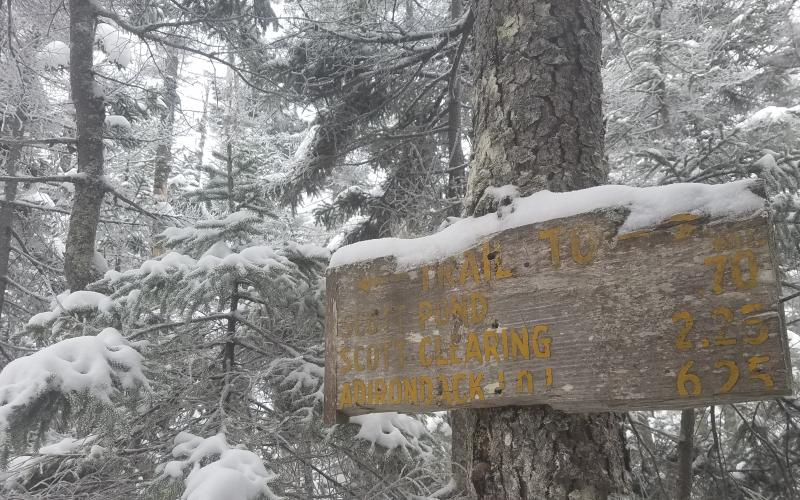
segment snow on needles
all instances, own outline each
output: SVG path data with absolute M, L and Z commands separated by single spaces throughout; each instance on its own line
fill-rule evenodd
M 57 391 L 62 393 L 77 392 L 86 392 L 103 402 L 110 402 L 110 395 L 121 389 L 131 389 L 141 386 L 150 389 L 142 370 L 142 357 L 115 328 L 106 328 L 96 336 L 83 336 L 64 340 L 30 355 L 12 360 L 0 373 L 0 432 L 5 432 L 16 411 L 30 404 L 49 391 Z
M 106 23 L 99 23 L 96 28 L 95 37 L 96 42 L 107 56 L 108 59 L 121 67 L 127 67 L 130 63 L 132 58 L 130 49 L 132 42 L 116 28 Z
M 92 311 L 96 310 L 102 313 L 107 313 L 112 311 L 114 306 L 112 299 L 102 293 L 82 290 L 70 293 L 66 292 L 60 294 L 52 304 L 52 310 L 36 314 L 29 319 L 28 326 L 42 327 L 55 320 L 65 312 Z
M 736 127 L 745 130 L 761 127 L 768 127 L 772 125 L 777 125 L 786 126 L 792 121 L 797 121 L 800 117 L 800 105 L 792 107 L 786 107 L 768 106 L 757 111 L 741 122 Z
M 419 440 L 426 432 L 425 424 L 411 416 L 394 412 L 383 412 L 350 417 L 350 423 L 360 424 L 360 429 L 356 437 L 367 441 L 374 445 L 378 445 L 390 450 L 400 447 L 406 450 L 411 449 L 419 451 L 424 451 Z
M 124 116 L 118 115 L 107 115 L 104 122 L 106 127 L 111 128 L 116 128 L 123 131 L 130 131 L 132 127 L 129 121 Z
M 186 457 L 181 460 L 174 460 L 164 464 L 161 469 L 164 475 L 177 479 L 182 477 L 184 468 L 192 465 L 192 469 L 185 481 L 186 488 L 180 500 L 253 500 L 264 497 L 270 500 L 279 498 L 269 488 L 267 484 L 278 476 L 265 468 L 260 458 L 254 453 L 244 449 L 230 447 L 222 433 L 205 439 L 187 432 L 180 432 L 174 439 L 175 444 L 172 453 L 175 458 Z M 201 462 L 207 462 L 207 465 L 201 467 Z M 217 460 L 207 460 L 216 456 Z
M 256 267 L 262 270 L 279 269 L 286 269 L 289 264 L 288 260 L 274 251 L 271 247 L 263 245 L 246 248 L 237 253 L 232 252 L 223 244 L 214 246 L 197 260 L 189 256 L 175 252 L 170 252 L 158 259 L 147 260 L 137 269 L 120 272 L 113 270 L 106 272 L 104 278 L 113 282 L 123 278 L 139 277 L 143 279 L 164 276 L 172 272 L 181 272 L 193 274 L 220 269 L 241 270 L 250 267 Z M 227 252 L 217 251 L 224 246 Z
M 514 199 L 510 206 L 503 207 L 501 211 L 480 217 L 463 219 L 432 235 L 414 239 L 389 238 L 360 242 L 340 248 L 331 257 L 330 268 L 385 257 L 394 258 L 399 269 L 407 269 L 442 259 L 475 246 L 484 238 L 508 229 L 589 212 L 620 207 L 627 208 L 630 212 L 619 232 L 623 234 L 655 225 L 677 213 L 689 213 L 714 217 L 727 216 L 735 217 L 754 213 L 765 208 L 765 201 L 750 190 L 756 181 L 744 180 L 725 184 L 713 185 L 687 183 L 641 188 L 616 185 L 608 185 L 564 193 L 541 191 L 527 197 Z M 512 190 L 499 190 L 508 195 Z
M 52 41 L 45 45 L 40 52 L 39 58 L 45 69 L 54 69 L 65 68 L 69 66 L 70 50 L 68 45 L 61 41 Z

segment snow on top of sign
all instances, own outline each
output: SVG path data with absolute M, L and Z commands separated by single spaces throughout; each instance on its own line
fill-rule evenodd
M 714 185 L 686 183 L 640 188 L 616 185 L 608 185 L 564 193 L 541 191 L 526 197 L 513 199 L 511 206 L 502 207 L 501 211 L 474 218 L 465 218 L 432 235 L 414 239 L 389 238 L 360 242 L 340 248 L 331 257 L 330 267 L 337 267 L 384 257 L 394 258 L 399 268 L 410 268 L 445 258 L 473 247 L 485 237 L 508 229 L 608 208 L 623 207 L 631 211 L 618 232 L 622 234 L 653 226 L 676 214 L 689 213 L 713 217 L 740 216 L 754 213 L 765 208 L 765 200 L 750 190 L 755 181 L 743 180 L 726 184 Z M 512 193 L 510 189 L 496 188 L 504 194 Z

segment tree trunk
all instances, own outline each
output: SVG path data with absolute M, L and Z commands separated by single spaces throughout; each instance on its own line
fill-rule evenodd
M 459 66 L 460 68 L 460 52 L 463 47 L 460 45 L 458 51 L 450 60 L 453 66 L 448 99 L 448 126 L 447 135 L 449 160 L 448 165 L 448 180 L 447 197 L 451 199 L 463 194 L 463 185 L 465 174 L 465 159 L 461 143 L 461 84 Z M 463 14 L 462 0 L 450 0 L 450 18 L 454 21 L 460 19 Z M 466 38 L 467 33 L 461 35 Z
M 177 105 L 177 82 L 179 59 L 170 49 L 167 53 L 164 71 L 164 85 L 163 98 L 166 108 L 162 110 L 160 118 L 160 133 L 159 142 L 156 149 L 155 166 L 153 186 L 153 194 L 157 201 L 167 201 L 168 193 L 168 180 L 171 170 L 174 117 Z
M 208 85 L 206 85 L 204 90 L 203 109 L 199 125 L 199 136 L 198 147 L 196 155 L 197 158 L 196 169 L 199 173 L 201 171 L 204 163 L 204 152 L 207 133 L 209 93 L 210 93 L 210 89 Z
M 540 190 L 565 191 L 585 188 L 604 183 L 607 177 L 604 158 L 600 63 L 600 19 L 596 3 L 590 0 L 533 1 L 511 0 L 488 1 L 473 0 L 475 20 L 474 35 L 475 98 L 473 123 L 474 147 L 465 208 L 468 214 L 490 212 L 492 201 L 483 195 L 487 187 L 514 183 L 524 196 Z
M 687 500 L 691 499 L 692 479 L 693 449 L 693 441 L 695 421 L 695 409 L 687 409 L 682 411 L 681 416 L 681 422 L 679 439 L 678 444 L 678 467 L 677 494 L 676 496 L 677 500 Z
M 16 197 L 18 183 L 14 181 L 7 181 L 4 187 L 4 203 L 0 204 L 0 331 L 4 330 L 2 326 L 2 317 L 4 310 L 9 268 L 9 263 L 14 215 L 14 207 L 13 203 Z M 4 160 L 6 175 L 17 176 L 17 164 L 21 156 L 22 145 L 14 144 L 7 149 Z M 12 137 L 17 138 L 22 137 L 22 124 L 16 119 L 9 120 L 12 126 Z M 11 331 L 9 326 L 5 331 Z
M 179 58 L 172 50 L 167 50 L 166 63 L 164 70 L 164 84 L 163 99 L 167 108 L 162 109 L 159 142 L 156 149 L 155 165 L 153 183 L 153 192 L 154 200 L 159 203 L 167 203 L 169 199 L 168 186 L 168 181 L 172 165 L 172 154 L 174 119 L 178 99 L 177 90 L 177 82 Z M 152 248 L 152 256 L 160 256 L 164 251 L 162 242 L 155 241 Z M 164 224 L 159 220 L 154 220 L 152 229 L 153 235 L 158 235 L 164 228 Z
M 655 86 L 655 97 L 657 100 L 659 124 L 662 128 L 662 134 L 669 134 L 670 116 L 667 101 L 666 72 L 664 66 L 664 58 L 663 51 L 664 47 L 662 29 L 662 19 L 667 6 L 667 0 L 655 0 L 653 7 L 653 12 L 651 21 L 654 32 L 653 41 L 654 45 L 653 62 L 659 72 L 659 79 Z
M 603 128 L 601 104 L 600 47 L 600 18 L 597 4 L 590 0 L 562 0 L 558 2 L 509 0 L 473 0 L 476 84 L 473 123 L 475 149 L 471 164 L 465 212 L 478 215 L 494 210 L 500 202 L 487 194 L 487 187 L 514 184 L 524 196 L 539 190 L 566 191 L 602 184 L 608 176 L 603 162 Z M 545 406 L 461 410 L 453 413 L 454 473 L 461 488 L 480 499 L 586 499 L 609 498 L 629 492 L 625 467 L 625 445 L 616 414 L 567 414 Z
M 104 98 L 94 78 L 92 65 L 95 25 L 95 10 L 92 0 L 70 0 L 70 89 L 76 113 L 77 155 L 78 173 L 83 174 L 80 182 L 76 183 L 74 203 L 70 218 L 64 258 L 65 275 L 69 288 L 73 291 L 84 289 L 86 285 L 98 277 L 95 268 L 95 240 L 105 187 L 103 180 L 104 157 L 103 144 L 103 131 L 105 115 Z

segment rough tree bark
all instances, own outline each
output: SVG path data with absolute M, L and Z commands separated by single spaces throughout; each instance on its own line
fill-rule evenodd
M 5 293 L 7 288 L 9 268 L 9 263 L 14 215 L 14 204 L 18 185 L 17 181 L 7 181 L 4 186 L 4 203 L 0 203 L 0 320 L 2 320 L 5 303 Z M 5 153 L 3 160 L 6 176 L 17 176 L 17 165 L 21 155 L 22 145 L 15 144 L 8 147 Z M 21 121 L 15 118 L 11 118 L 7 122 L 14 138 L 22 137 L 23 131 L 23 125 Z M 2 330 L 2 321 L 0 321 L 0 330 Z M 5 331 L 10 331 L 10 328 Z
M 465 175 L 465 159 L 461 142 L 461 95 L 460 66 L 461 50 L 468 34 L 464 32 L 461 44 L 456 53 L 451 59 L 453 67 L 449 86 L 447 142 L 449 159 L 448 164 L 448 179 L 447 198 L 453 198 L 463 194 L 463 183 Z M 450 18 L 454 21 L 460 19 L 463 14 L 462 0 L 450 0 Z
M 201 171 L 204 163 L 204 153 L 207 133 L 208 117 L 208 108 L 210 89 L 209 85 L 206 85 L 204 89 L 203 109 L 200 121 L 198 125 L 199 138 L 198 143 L 198 148 L 196 154 L 196 170 Z
M 164 83 L 163 98 L 166 107 L 162 110 L 160 118 L 160 136 L 156 151 L 153 185 L 153 195 L 156 202 L 167 203 L 169 199 L 169 188 L 168 181 L 172 166 L 172 153 L 174 120 L 178 100 L 177 89 L 177 83 L 179 59 L 173 50 L 167 49 L 166 62 L 163 71 L 163 79 Z M 160 256 L 164 251 L 163 246 L 160 241 L 155 241 L 152 248 L 152 256 Z M 158 235 L 164 228 L 163 222 L 159 219 L 153 222 L 152 230 L 154 235 Z
M 508 0 L 493 1 L 473 0 L 475 20 L 473 57 L 475 89 L 473 126 L 475 147 L 471 165 L 465 210 L 469 213 L 485 212 L 491 209 L 483 195 L 486 187 L 511 183 L 517 185 L 524 196 L 542 189 L 565 191 L 585 188 L 604 183 L 607 176 L 604 160 L 600 65 L 600 20 L 596 3 L 591 0 L 534 1 Z
M 504 200 L 494 200 L 488 187 L 515 184 L 524 196 L 539 190 L 566 191 L 602 184 L 607 176 L 604 159 L 600 64 L 600 17 L 597 3 L 592 0 L 529 1 L 515 0 L 473 0 L 475 90 L 473 123 L 475 148 L 469 175 L 465 212 L 478 215 L 494 210 Z M 611 498 L 629 492 L 625 466 L 625 445 L 616 414 L 566 414 L 544 406 L 460 410 L 453 413 L 453 465 L 458 485 L 472 497 L 483 499 L 586 499 Z
M 84 289 L 86 285 L 98 277 L 94 266 L 96 232 L 105 189 L 103 178 L 104 161 L 103 140 L 103 131 L 105 115 L 104 98 L 94 78 L 92 63 L 95 27 L 95 4 L 90 0 L 70 0 L 70 88 L 76 114 L 77 160 L 78 172 L 81 176 L 80 181 L 76 183 L 74 203 L 70 218 L 64 258 L 65 274 L 68 286 L 72 291 Z
M 153 187 L 153 194 L 157 201 L 167 201 L 168 193 L 168 180 L 171 170 L 174 119 L 178 100 L 177 89 L 177 82 L 179 58 L 172 50 L 167 50 L 166 63 L 163 72 L 163 79 L 164 83 L 163 98 L 166 107 L 162 110 L 160 118 L 160 136 L 156 151 Z
M 676 496 L 677 500 L 689 500 L 691 496 L 693 467 L 693 439 L 695 423 L 695 413 L 694 409 L 682 410 L 680 432 L 677 448 L 678 448 L 678 467 L 677 494 Z
M 653 37 L 654 50 L 653 55 L 653 62 L 660 74 L 660 78 L 655 87 L 655 99 L 657 100 L 659 125 L 662 127 L 662 133 L 669 133 L 670 116 L 667 101 L 666 72 L 664 66 L 664 58 L 663 51 L 664 47 L 662 25 L 662 21 L 667 5 L 667 0 L 656 0 L 653 5 L 653 12 L 651 18 L 651 24 L 654 32 Z

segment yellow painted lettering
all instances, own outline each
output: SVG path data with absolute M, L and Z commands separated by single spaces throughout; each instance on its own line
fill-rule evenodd
M 745 325 L 758 327 L 758 332 L 756 336 L 751 335 L 743 337 L 744 342 L 753 345 L 758 345 L 766 341 L 769 336 L 769 331 L 768 326 L 764 324 L 762 319 L 757 317 L 752 317 L 743 319 Z M 757 303 L 749 303 L 744 305 L 740 308 L 740 312 L 744 315 L 748 315 L 762 311 L 764 307 L 763 304 Z
M 467 379 L 467 375 L 463 372 L 458 372 L 453 375 L 452 380 L 452 399 L 454 404 L 464 404 L 469 400 L 461 398 L 460 388 L 460 384 Z
M 727 263 L 727 256 L 723 255 L 715 255 L 717 256 L 706 257 L 703 264 L 708 265 L 715 266 L 714 276 L 712 283 L 712 291 L 716 294 L 721 294 L 723 290 L 723 283 L 726 265 Z
M 551 252 L 551 260 L 554 267 L 559 268 L 561 263 L 560 252 L 560 235 L 562 228 L 558 226 L 548 229 L 539 231 L 539 240 L 549 240 Z
M 460 364 L 464 363 L 462 358 L 458 357 L 458 351 L 459 345 L 451 339 L 448 350 L 449 354 L 448 364 L 453 365 Z
M 402 379 L 398 378 L 394 378 L 390 380 L 387 395 L 387 399 L 389 404 L 398 404 L 402 402 L 403 396 L 403 383 Z
M 441 399 L 448 403 L 452 402 L 452 393 L 448 377 L 444 375 L 438 375 L 439 389 L 439 394 Z
M 433 363 L 433 359 L 427 357 L 427 345 L 431 342 L 431 337 L 427 336 L 423 337 L 419 344 L 419 362 L 421 366 L 425 367 L 429 366 Z
M 442 340 L 441 336 L 435 336 L 434 339 L 434 350 L 436 353 L 436 364 L 439 366 L 445 366 L 449 364 L 449 360 L 446 356 L 444 348 L 442 345 Z
M 459 274 L 459 284 L 464 285 L 468 279 L 472 279 L 475 284 L 480 284 L 481 280 L 477 262 L 474 252 L 468 251 L 463 254 L 464 259 L 460 267 Z
M 495 277 L 498 279 L 504 279 L 513 277 L 513 271 L 504 267 L 503 266 L 502 261 L 499 256 L 496 260 L 497 267 L 496 268 Z
M 511 356 L 514 361 L 521 357 L 523 359 L 529 359 L 530 353 L 529 348 L 528 329 L 522 326 L 519 330 L 515 329 L 511 329 Z
M 549 358 L 551 354 L 551 348 L 552 339 L 548 337 L 540 339 L 540 335 L 549 332 L 549 325 L 545 324 L 535 325 L 532 330 L 533 336 L 532 336 L 534 347 L 535 358 Z
M 365 371 L 366 367 L 359 363 L 359 352 L 364 352 L 363 346 L 357 346 L 354 348 L 353 365 L 356 371 Z
M 495 270 L 495 278 L 499 280 L 513 277 L 513 272 L 509 269 L 503 267 L 502 258 L 500 252 L 501 248 L 499 243 L 495 243 L 494 247 L 496 255 L 495 260 L 496 269 Z
M 682 240 L 688 238 L 693 235 L 697 228 L 697 226 L 692 224 L 681 224 L 676 227 L 675 238 L 677 240 Z
M 425 300 L 419 302 L 418 311 L 419 328 L 424 329 L 428 320 L 433 316 L 433 306 L 430 301 L 423 301 Z
M 488 310 L 488 302 L 485 296 L 478 292 L 471 292 L 471 311 L 470 324 L 475 325 L 480 324 L 486 317 Z
M 433 402 L 434 392 L 434 386 L 433 381 L 430 376 L 423 375 L 418 377 L 418 382 L 422 390 L 420 396 L 421 399 L 425 401 L 426 404 L 430 404 Z
M 742 250 L 735 253 L 732 259 L 732 275 L 734 283 L 738 289 L 751 289 L 757 285 L 758 277 L 758 265 L 756 257 L 752 250 Z M 742 263 L 746 264 L 748 271 L 748 278 L 745 280 L 742 275 Z
M 774 386 L 774 382 L 772 378 L 769 374 L 764 372 L 764 370 L 760 365 L 767 363 L 770 359 L 769 356 L 754 356 L 748 359 L 748 370 L 751 378 L 760 380 L 766 389 L 772 389 Z
M 403 379 L 403 390 L 404 398 L 405 402 L 412 404 L 417 404 L 417 377 L 405 378 Z
M 526 393 L 529 394 L 533 394 L 534 388 L 533 376 L 531 372 L 527 370 L 519 370 L 517 373 L 517 393 L 520 394 Z M 527 387 L 526 389 L 525 384 Z
M 363 380 L 359 379 L 355 379 L 353 382 L 353 386 L 354 400 L 356 405 L 363 405 L 367 404 L 367 393 L 366 386 Z
M 484 374 L 480 372 L 470 372 L 469 385 L 469 394 L 468 401 L 478 400 L 482 400 L 481 401 L 485 399 L 485 394 L 481 385 Z
M 484 362 L 488 363 L 493 356 L 497 363 L 500 361 L 499 355 L 497 349 L 498 339 L 496 330 L 490 329 L 485 331 L 483 337 L 484 349 L 485 357 Z
M 456 295 L 452 295 L 449 302 L 450 306 L 448 317 L 450 318 L 457 317 L 461 320 L 462 324 L 468 324 L 469 320 L 468 315 L 469 297 L 465 295 L 460 296 Z
M 367 370 L 372 371 L 377 369 L 380 358 L 380 351 L 378 350 L 378 346 L 372 345 L 367 346 L 367 355 L 366 360 L 367 366 Z
M 509 360 L 509 349 L 508 332 L 506 328 L 504 328 L 499 332 L 500 342 L 502 347 L 503 359 L 507 361 Z
M 339 351 L 340 362 L 339 371 L 341 374 L 345 374 L 352 369 L 352 359 L 350 356 L 351 350 L 346 347 L 342 347 Z
M 452 262 L 447 261 L 438 264 L 436 269 L 435 278 L 437 285 L 441 287 L 451 287 L 456 284 L 453 275 L 454 268 Z
M 577 233 L 577 229 L 570 229 L 570 240 L 571 256 L 576 263 L 584 265 L 590 263 L 593 259 L 597 249 L 597 241 L 590 237 L 587 240 L 587 249 L 585 253 L 582 252 L 580 238 Z
M 465 357 L 465 364 L 473 360 L 474 360 L 480 363 L 484 362 L 478 337 L 474 332 L 469 332 L 467 339 L 467 343 Z
M 366 387 L 366 403 L 369 405 L 373 404 L 375 396 L 375 389 L 374 385 L 375 381 L 374 379 L 367 382 Z
M 338 400 L 338 407 L 341 409 L 349 407 L 353 405 L 353 397 L 351 388 L 350 383 L 343 383 L 340 394 Z
M 717 369 L 727 368 L 728 372 L 728 377 L 724 385 L 720 389 L 720 394 L 727 394 L 733 389 L 739 378 L 739 370 L 735 361 L 727 359 L 721 359 L 714 362 L 714 367 Z
M 385 404 L 386 396 L 386 383 L 384 379 L 381 378 L 374 381 L 374 393 L 373 404 L 378 405 Z

